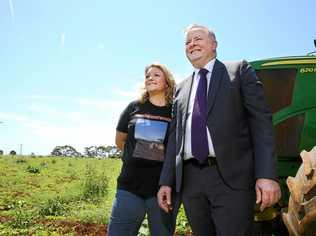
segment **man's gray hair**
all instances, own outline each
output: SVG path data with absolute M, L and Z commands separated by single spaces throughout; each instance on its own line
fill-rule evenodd
M 200 25 L 196 24 L 192 24 L 190 25 L 187 27 L 186 27 L 184 31 L 185 35 L 187 35 L 188 31 L 190 31 L 192 29 L 203 29 L 207 31 L 210 38 L 214 41 L 216 41 L 216 37 L 214 32 L 207 27 Z

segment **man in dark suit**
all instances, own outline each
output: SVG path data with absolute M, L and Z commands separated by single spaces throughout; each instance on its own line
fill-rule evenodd
M 194 74 L 178 85 L 175 93 L 173 111 L 173 119 L 170 126 L 170 132 L 164 164 L 160 179 L 161 187 L 157 195 L 160 207 L 167 212 L 171 209 L 171 192 L 175 182 L 176 191 L 180 192 L 188 220 L 195 236 L 208 236 L 212 235 L 229 236 L 243 235 L 247 236 L 253 234 L 253 211 L 255 202 L 259 204 L 261 210 L 274 204 L 280 199 L 281 193 L 277 179 L 275 145 L 275 140 L 272 123 L 272 116 L 265 101 L 262 84 L 249 64 L 245 61 L 229 63 L 223 63 L 216 59 L 217 40 L 214 33 L 204 26 L 192 25 L 186 29 L 186 55 L 194 68 Z

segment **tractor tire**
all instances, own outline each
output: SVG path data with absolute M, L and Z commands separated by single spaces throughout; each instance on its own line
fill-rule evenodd
M 288 207 L 282 214 L 283 221 L 288 229 L 290 236 L 316 236 L 316 146 L 309 152 L 303 150 L 301 153 L 302 163 L 295 177 L 288 177 L 286 182 L 289 189 L 290 195 Z

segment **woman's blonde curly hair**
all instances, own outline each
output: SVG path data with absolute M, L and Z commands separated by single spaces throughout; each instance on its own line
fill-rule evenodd
M 165 65 L 158 63 L 153 63 L 145 67 L 145 74 L 147 73 L 150 68 L 154 67 L 159 69 L 163 72 L 167 86 L 168 86 L 165 92 L 166 105 L 167 104 L 172 104 L 173 94 L 174 89 L 175 85 L 175 82 L 171 73 L 167 68 Z M 143 103 L 144 103 L 149 100 L 149 95 L 147 91 L 144 91 L 142 95 L 141 94 L 140 102 Z

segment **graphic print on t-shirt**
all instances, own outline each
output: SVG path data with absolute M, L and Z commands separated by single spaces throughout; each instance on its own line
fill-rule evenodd
M 135 134 L 136 144 L 133 155 L 134 157 L 158 161 L 164 161 L 164 141 L 167 131 L 168 126 L 169 118 L 163 117 L 144 114 L 139 114 L 135 116 Z

